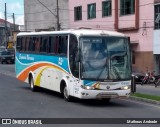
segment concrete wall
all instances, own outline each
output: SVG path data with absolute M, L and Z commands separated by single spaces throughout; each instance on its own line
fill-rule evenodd
M 52 29 L 57 28 L 56 21 L 57 23 L 56 17 L 54 15 L 54 13 L 56 15 L 56 0 L 40 0 L 44 5 L 48 7 L 48 9 L 52 11 L 53 12 L 52 13 L 48 11 L 43 5 L 36 0 L 24 0 L 24 4 L 25 22 L 25 30 L 31 31 L 35 31 L 35 29 Z M 58 0 L 59 2 L 59 13 L 61 28 L 63 29 L 68 28 L 69 19 L 68 12 L 68 0 Z

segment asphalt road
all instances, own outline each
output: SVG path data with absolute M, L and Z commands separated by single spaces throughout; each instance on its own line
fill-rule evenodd
M 160 107 L 150 104 L 128 100 L 113 99 L 109 104 L 98 102 L 100 101 L 92 101 L 76 100 L 73 102 L 65 102 L 61 96 L 57 93 L 50 91 L 42 89 L 38 92 L 33 92 L 29 89 L 29 85 L 25 83 L 19 81 L 15 78 L 14 71 L 14 65 L 0 65 L 0 117 L 3 118 L 160 118 Z M 132 126 L 138 127 L 142 126 L 147 127 L 146 125 L 118 125 L 123 127 L 127 126 L 130 127 L 134 127 Z M 111 127 L 117 125 L 87 125 L 88 126 L 97 127 L 102 126 L 107 127 L 107 126 Z M 157 127 L 160 125 L 151 125 L 152 127 L 157 126 Z M 71 125 L 64 125 L 66 127 L 70 127 Z M 63 126 L 63 125 L 56 125 L 56 127 Z M 82 125 L 75 125 L 81 127 Z

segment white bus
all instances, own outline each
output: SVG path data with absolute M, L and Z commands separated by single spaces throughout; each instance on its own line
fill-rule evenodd
M 103 30 L 93 30 L 82 29 L 78 30 L 57 31 L 47 32 L 32 32 L 20 33 L 17 35 L 16 52 L 16 77 L 20 80 L 26 82 L 30 84 L 30 88 L 34 91 L 39 87 L 41 87 L 62 93 L 65 100 L 70 101 L 72 97 L 83 99 L 104 99 L 108 101 L 112 98 L 128 97 L 130 93 L 131 85 L 131 62 L 130 47 L 129 38 L 123 34 L 116 32 L 107 31 Z

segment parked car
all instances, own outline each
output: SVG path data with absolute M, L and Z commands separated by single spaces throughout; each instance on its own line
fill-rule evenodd
M 141 83 L 145 75 L 142 73 L 138 72 L 134 72 L 133 71 L 132 76 L 135 76 L 135 83 L 137 83 L 137 84 Z
M 7 63 L 14 63 L 15 59 L 14 55 L 10 52 L 8 51 L 0 51 L 0 63 L 3 64 L 4 62 Z

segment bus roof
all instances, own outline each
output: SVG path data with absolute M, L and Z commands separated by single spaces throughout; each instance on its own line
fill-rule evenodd
M 57 31 L 51 31 L 35 32 L 22 32 L 17 35 L 17 36 L 21 36 L 34 35 L 42 35 L 57 34 L 73 34 L 77 36 L 85 35 L 88 36 L 86 35 L 91 36 L 97 36 L 101 35 L 112 36 L 120 36 L 125 37 L 125 35 L 121 33 L 113 31 L 101 30 L 84 29 L 83 29 L 79 29 L 77 30 L 73 30 Z

